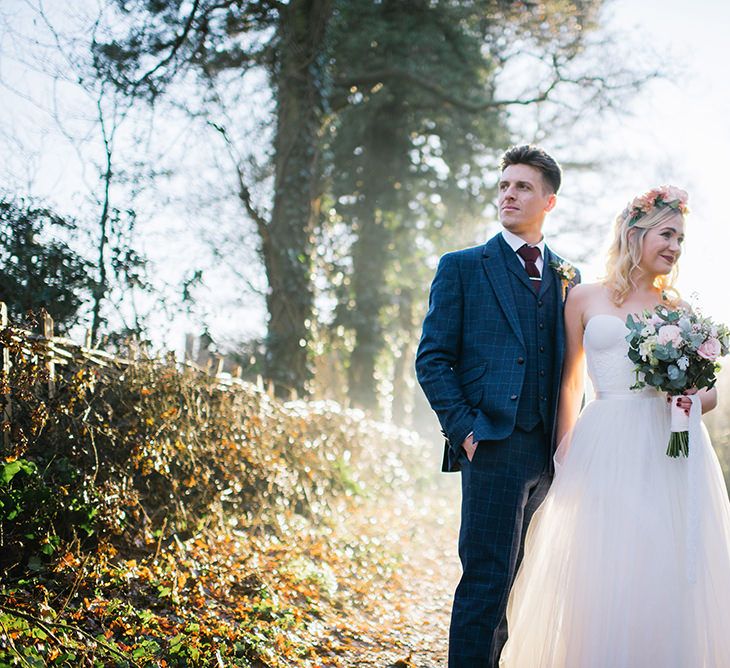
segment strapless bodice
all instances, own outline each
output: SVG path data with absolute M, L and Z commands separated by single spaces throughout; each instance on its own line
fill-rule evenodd
M 633 362 L 628 358 L 628 343 L 626 339 L 628 330 L 623 320 L 617 316 L 606 314 L 599 314 L 591 317 L 586 325 L 583 340 L 588 373 L 594 389 L 596 398 L 621 398 L 657 397 L 659 393 L 651 387 L 641 391 L 629 390 L 636 381 Z

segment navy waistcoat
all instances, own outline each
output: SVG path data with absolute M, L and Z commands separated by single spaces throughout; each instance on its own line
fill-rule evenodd
M 507 288 L 513 291 L 520 324 L 526 348 L 524 384 L 519 399 L 515 424 L 524 430 L 531 430 L 541 422 L 546 432 L 552 429 L 552 419 L 553 395 L 552 386 L 555 369 L 555 317 L 559 286 L 553 272 L 545 265 L 542 272 L 542 281 L 539 291 L 535 290 L 524 267 L 520 262 L 516 254 L 507 243 L 503 241 L 502 248 L 509 271 L 510 284 Z

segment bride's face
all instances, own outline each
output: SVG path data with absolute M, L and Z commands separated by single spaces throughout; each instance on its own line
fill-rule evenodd
M 673 268 L 680 256 L 684 239 L 684 219 L 680 214 L 652 228 L 648 229 L 644 237 L 640 266 L 649 275 L 661 275 L 668 274 Z

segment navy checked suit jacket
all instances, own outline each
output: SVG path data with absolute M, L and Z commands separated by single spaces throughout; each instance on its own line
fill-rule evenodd
M 513 294 L 498 234 L 484 245 L 449 253 L 442 257 L 432 284 L 426 316 L 416 358 L 416 369 L 418 380 L 441 425 L 445 443 L 443 471 L 458 471 L 461 445 L 470 432 L 475 440 L 502 440 L 514 431 L 519 396 L 523 387 L 526 365 L 518 363 L 518 359 L 525 356 L 526 350 Z M 555 355 L 551 414 L 555 417 L 564 351 L 563 303 L 569 288 L 580 280 L 578 272 L 562 291 L 562 298 L 556 300 Z M 555 271 L 550 265 L 564 260 L 545 247 L 543 271 Z M 560 276 L 555 277 L 562 289 L 564 282 Z

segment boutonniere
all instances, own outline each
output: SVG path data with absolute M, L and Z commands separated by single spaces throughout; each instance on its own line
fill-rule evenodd
M 576 269 L 573 265 L 566 261 L 551 260 L 550 266 L 561 280 L 563 299 L 567 296 L 567 291 L 576 276 Z

